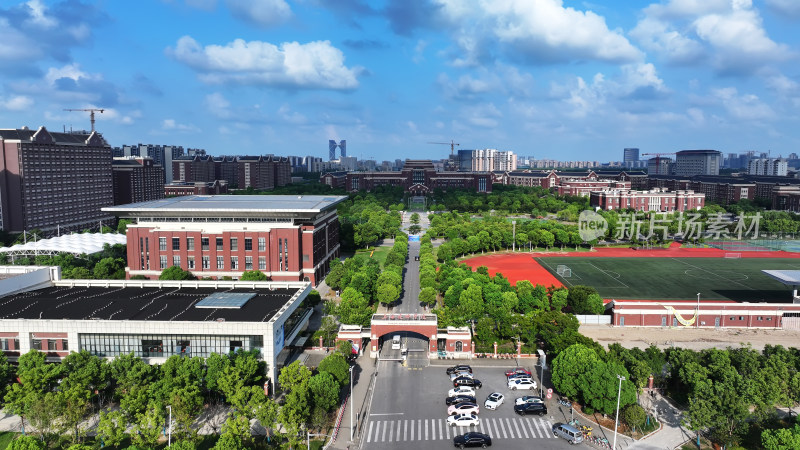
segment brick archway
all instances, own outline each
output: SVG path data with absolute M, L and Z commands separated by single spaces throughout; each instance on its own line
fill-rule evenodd
M 428 339 L 428 352 L 436 352 L 436 348 L 438 325 L 438 319 L 436 315 L 430 314 L 375 314 L 372 318 L 370 331 L 371 347 L 371 352 L 375 357 L 379 350 L 378 345 L 380 338 L 387 335 L 397 334 L 399 332 L 409 332 L 418 334 Z

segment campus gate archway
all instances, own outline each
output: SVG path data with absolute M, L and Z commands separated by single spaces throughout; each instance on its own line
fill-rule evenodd
M 370 331 L 370 357 L 377 358 L 380 351 L 380 339 L 385 336 L 391 336 L 396 334 L 413 333 L 421 336 L 428 340 L 427 350 L 428 354 L 432 353 L 436 354 L 437 331 L 438 317 L 433 314 L 376 314 L 372 316 Z

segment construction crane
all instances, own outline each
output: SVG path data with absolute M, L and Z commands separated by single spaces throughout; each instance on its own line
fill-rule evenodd
M 429 144 L 450 145 L 451 149 L 451 155 L 455 154 L 454 153 L 454 147 L 456 146 L 460 146 L 460 144 L 459 143 L 455 143 L 452 139 L 450 143 L 434 142 L 428 142 L 428 144 Z
M 95 130 L 95 112 L 98 111 L 103 114 L 104 110 L 105 109 L 97 109 L 92 108 L 88 109 L 64 109 L 64 111 L 73 111 L 90 112 L 91 131 L 94 132 Z
M 662 152 L 660 153 L 643 153 L 642 156 L 655 156 L 656 161 L 655 163 L 656 167 L 654 175 L 659 175 L 660 169 L 661 171 L 660 160 L 662 155 L 673 155 L 677 154 L 674 152 L 668 153 Z

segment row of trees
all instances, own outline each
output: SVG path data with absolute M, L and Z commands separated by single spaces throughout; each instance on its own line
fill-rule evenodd
M 549 213 L 558 213 L 573 205 L 573 210 L 579 212 L 588 208 L 588 197 L 560 196 L 547 189 L 539 187 L 526 187 L 494 184 L 492 194 L 478 193 L 473 190 L 439 189 L 434 190 L 431 211 L 461 211 L 479 213 L 495 210 L 504 214 L 508 213 L 515 214 L 529 214 L 534 217 L 545 216 Z
M 251 420 L 255 419 L 266 429 L 268 438 L 283 429 L 282 437 L 295 446 L 302 442 L 301 429 L 328 424 L 331 412 L 338 406 L 340 389 L 349 382 L 349 365 L 343 353 L 351 349 L 343 348 L 326 357 L 315 371 L 295 363 L 283 368 L 279 376 L 280 385 L 287 393 L 280 404 L 264 394 L 266 366 L 257 353 L 240 351 L 229 355 L 212 354 L 209 358 L 172 356 L 163 365 L 149 365 L 131 354 L 108 361 L 83 351 L 71 353 L 58 364 L 45 363 L 45 353 L 33 350 L 21 356 L 15 371 L 0 353 L 0 390 L 6 412 L 19 415 L 24 423 L 34 426 L 27 431 L 36 437 L 32 448 L 45 448 L 56 443 L 66 435 L 73 444 L 83 441 L 88 430 L 82 425 L 90 415 L 99 412 L 99 422 L 96 429 L 97 439 L 105 445 L 116 447 L 128 439 L 139 448 L 153 448 L 158 442 L 165 427 L 168 405 L 172 416 L 172 435 L 181 448 L 193 448 L 197 438 L 196 421 L 206 405 L 223 416 L 222 433 L 216 449 L 242 449 L 252 447 Z M 220 422 L 214 422 L 214 414 L 208 414 L 211 425 L 220 432 Z

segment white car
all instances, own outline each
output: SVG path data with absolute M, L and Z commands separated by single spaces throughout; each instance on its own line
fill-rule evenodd
M 455 378 L 463 377 L 470 378 L 474 378 L 474 375 L 470 372 L 465 371 L 461 371 L 450 374 L 450 377 L 451 381 L 457 379 Z
M 543 401 L 541 397 L 535 396 L 525 396 L 521 397 L 515 399 L 515 405 L 522 405 L 528 403 L 543 403 Z
M 467 386 L 460 386 L 449 390 L 448 397 L 454 397 L 458 395 L 468 395 L 474 397 L 476 396 L 475 390 L 471 387 Z
M 463 427 L 466 426 L 475 426 L 479 425 L 479 418 L 474 414 L 456 414 L 458 415 L 449 416 L 447 419 L 447 424 L 454 427 L 459 426 Z
M 537 384 L 536 381 L 529 379 L 515 379 L 517 380 L 512 380 L 508 382 L 508 388 L 512 390 L 523 389 L 527 389 L 532 390 L 537 388 Z
M 493 410 L 497 409 L 504 401 L 504 395 L 498 392 L 494 392 L 488 396 L 484 404 L 485 409 Z
M 461 414 L 479 414 L 479 407 L 476 403 L 465 402 L 463 403 L 459 403 L 448 407 L 448 415 Z

